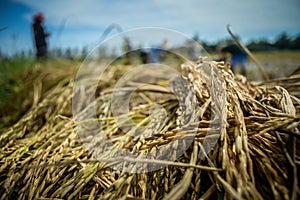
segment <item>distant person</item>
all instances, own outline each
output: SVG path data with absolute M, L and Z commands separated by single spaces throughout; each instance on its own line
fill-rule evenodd
M 151 48 L 143 49 L 139 51 L 140 60 L 142 64 L 155 63 L 159 63 L 161 59 L 161 52 L 162 52 L 160 48 L 158 47 L 153 47 Z
M 169 48 L 170 50 L 170 43 L 166 39 L 160 44 L 162 45 L 157 45 L 150 48 L 140 50 L 139 55 L 140 55 L 140 59 L 142 63 L 142 64 L 153 63 L 159 63 L 165 60 L 166 58 L 166 52 Z
M 34 16 L 34 21 L 32 25 L 34 37 L 36 49 L 36 55 L 38 59 L 46 59 L 47 57 L 48 49 L 47 45 L 46 38 L 50 36 L 50 33 L 45 32 L 43 25 L 45 18 L 43 14 L 41 13 L 39 13 Z
M 162 52 L 159 46 L 155 47 L 150 48 L 149 57 L 151 63 L 159 63 L 161 59 L 161 54 Z
M 163 51 L 160 47 L 150 47 L 152 48 L 144 49 L 140 50 L 139 54 L 140 58 L 142 64 L 153 63 L 160 63 L 158 62 L 162 61 Z
M 245 51 L 244 52 L 241 48 L 234 44 L 230 44 L 220 49 L 220 54 L 221 52 L 222 58 L 220 59 L 224 59 L 224 61 L 226 60 L 225 53 L 229 53 L 231 55 L 230 62 L 231 67 L 233 72 L 236 73 L 236 70 L 239 66 L 241 70 L 241 74 L 245 76 L 246 74 L 246 66 L 248 58 L 248 57 Z
M 149 63 L 149 52 L 144 49 L 142 49 L 141 51 L 140 49 L 139 56 L 140 54 L 140 59 L 142 64 L 146 64 Z

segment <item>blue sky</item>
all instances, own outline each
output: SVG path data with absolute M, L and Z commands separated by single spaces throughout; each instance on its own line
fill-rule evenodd
M 7 53 L 23 50 L 33 49 L 33 44 L 31 36 L 31 25 L 32 16 L 37 12 L 43 12 L 46 17 L 45 25 L 47 30 L 53 34 L 49 40 L 50 48 L 59 47 L 78 47 L 87 46 L 92 47 L 96 45 L 103 30 L 112 23 L 118 23 L 125 31 L 136 28 L 145 27 L 158 27 L 172 29 L 183 33 L 191 37 L 197 32 L 202 40 L 214 42 L 229 36 L 226 31 L 226 25 L 231 24 L 233 30 L 240 35 L 241 39 L 246 42 L 252 39 L 266 38 L 272 40 L 285 30 L 290 36 L 300 32 L 300 0 L 253 0 L 249 1 L 231 0 L 150 0 L 145 1 L 139 0 L 25 0 L 0 0 L 0 27 L 9 26 L 6 30 L 0 32 L 0 48 L 2 52 Z M 145 35 L 145 39 L 153 36 Z M 118 33 L 114 31 L 110 35 Z M 61 25 L 65 22 L 64 26 Z

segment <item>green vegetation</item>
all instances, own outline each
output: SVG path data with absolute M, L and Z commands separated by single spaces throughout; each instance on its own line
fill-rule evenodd
M 245 44 L 250 51 L 255 52 L 275 51 L 290 50 L 300 50 L 300 33 L 295 36 L 291 36 L 284 32 L 278 36 L 274 41 L 272 41 L 265 39 L 264 38 L 260 39 L 253 40 Z M 211 53 L 216 51 L 217 47 L 225 44 L 229 44 L 233 42 L 232 39 L 224 39 L 217 42 L 211 43 L 202 40 L 195 36 L 194 39 L 199 42 L 203 44 L 203 46 L 207 51 Z
M 62 59 L 50 60 L 46 62 L 38 62 L 34 60 L 26 59 L 18 59 L 16 60 L 3 60 L 0 64 L 0 103 L 0 128 L 6 127 L 14 123 L 32 107 L 38 103 L 40 99 L 44 98 L 48 90 L 57 86 L 58 83 L 66 79 L 66 82 L 74 76 L 81 62 L 79 61 Z

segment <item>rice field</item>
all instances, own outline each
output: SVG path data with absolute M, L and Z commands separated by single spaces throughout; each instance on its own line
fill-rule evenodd
M 274 79 L 277 78 L 288 76 L 290 74 L 299 67 L 300 59 L 300 52 L 298 51 L 276 51 L 274 52 L 260 52 L 254 53 L 255 56 L 260 62 L 264 67 L 269 76 Z M 247 68 L 249 72 L 247 78 L 252 81 L 261 81 L 263 80 L 263 76 L 258 71 L 256 66 L 251 62 L 252 61 L 248 62 L 248 68 Z

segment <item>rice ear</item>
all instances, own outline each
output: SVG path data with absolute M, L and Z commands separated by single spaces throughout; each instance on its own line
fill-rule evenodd
M 295 147 L 299 145 L 300 115 L 300 97 L 291 94 L 298 91 L 292 84 L 299 82 L 299 77 L 294 74 L 277 82 L 272 80 L 261 84 L 249 82 L 243 77 L 235 76 L 226 64 L 201 58 L 196 62 L 188 62 L 182 65 L 182 78 L 189 83 L 189 87 L 182 87 L 179 80 L 173 82 L 169 88 L 164 88 L 162 83 L 152 83 L 137 90 L 130 103 L 128 117 L 116 116 L 112 113 L 110 100 L 116 79 L 135 66 L 117 66 L 109 68 L 105 82 L 98 85 L 99 92 L 93 102 L 88 103 L 78 116 L 71 117 L 72 112 L 71 103 L 73 94 L 74 80 L 64 80 L 55 87 L 47 91 L 47 95 L 40 95 L 42 85 L 37 80 L 34 92 L 34 106 L 17 122 L 0 135 L 0 199 L 67 199 L 186 199 L 212 199 L 220 197 L 227 199 L 295 199 L 299 189 L 296 175 L 300 161 L 300 151 Z M 101 146 L 104 136 L 112 143 L 111 150 L 95 158 L 97 147 Z M 101 123 L 103 130 L 83 137 L 78 136 L 78 126 L 88 134 L 94 122 Z M 171 150 L 175 152 L 166 160 L 142 157 L 150 152 L 155 156 Z M 158 164 L 165 166 L 155 171 L 137 173 L 137 166 L 146 168 L 151 164 Z M 190 129 L 180 126 L 184 119 L 191 115 L 196 116 L 197 121 L 193 122 Z M 113 156 L 120 148 L 131 153 L 139 153 L 137 157 Z M 91 108 L 96 105 L 97 118 L 78 120 L 91 113 Z M 156 103 L 164 107 L 165 113 L 158 109 L 148 113 Z M 131 83 L 119 91 L 131 91 L 137 83 Z M 188 109 L 185 113 L 179 101 L 191 105 L 193 109 Z M 115 166 L 121 166 L 129 172 L 114 170 Z M 185 148 L 183 155 L 177 155 L 176 149 Z M 145 130 L 146 135 L 135 134 L 138 130 Z M 129 126 L 127 121 L 136 122 L 135 126 Z M 204 141 L 217 141 L 211 146 Z M 89 144 L 90 149 L 83 145 L 84 141 Z M 191 146 L 181 141 L 191 141 Z M 190 90 L 196 95 L 190 97 Z M 180 93 L 181 100 L 175 97 Z M 77 102 L 83 105 L 88 102 Z

